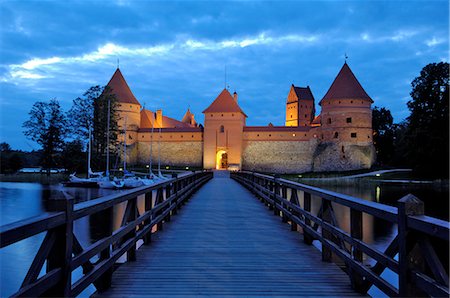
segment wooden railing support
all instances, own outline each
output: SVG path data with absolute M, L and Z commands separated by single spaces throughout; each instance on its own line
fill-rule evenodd
M 414 283 L 411 278 L 411 270 L 418 266 L 416 265 L 422 261 L 410 254 L 413 250 L 416 243 L 413 241 L 411 233 L 408 228 L 407 221 L 407 217 L 410 215 L 424 215 L 424 203 L 410 193 L 398 201 L 398 224 L 399 246 L 399 295 L 402 297 L 417 297 L 425 295 Z
M 108 237 L 112 235 L 113 225 L 113 217 L 114 211 L 112 206 L 96 214 L 94 214 L 100 218 L 104 228 L 101 237 Z M 110 267 L 101 275 L 95 284 L 96 287 L 99 292 L 102 292 L 109 288 L 110 288 L 112 280 L 112 276 L 114 269 L 113 267 Z M 108 245 L 107 247 L 100 252 L 100 260 L 106 260 L 111 257 L 112 245 Z
M 71 266 L 72 258 L 73 236 L 73 219 L 74 201 L 72 197 L 67 199 L 53 201 L 55 211 L 63 206 L 66 217 L 66 220 L 64 224 L 54 229 L 56 240 L 51 249 L 47 261 L 46 272 L 48 273 L 54 269 L 61 268 L 62 272 L 61 277 L 54 287 L 50 288 L 43 296 L 53 297 L 70 296 L 71 286 Z
M 152 203 L 153 191 L 148 191 L 150 192 L 145 193 L 144 204 L 144 211 L 147 212 L 151 210 L 152 208 Z M 151 243 L 152 229 L 150 229 L 146 234 L 144 237 L 144 244 L 147 245 Z M 144 222 L 144 226 L 148 226 L 151 222 L 153 215 L 149 215 L 151 216 L 146 220 Z
M 304 192 L 304 210 L 307 212 L 311 213 L 311 194 L 307 192 Z M 304 236 L 304 243 L 310 245 L 311 245 L 313 241 L 313 237 L 304 229 L 303 238 Z M 305 217 L 305 224 L 307 227 L 311 227 L 311 221 L 309 218 Z
M 357 210 L 351 209 L 350 212 L 350 233 L 352 238 L 359 240 L 363 240 L 363 217 L 362 212 Z M 364 281 L 361 275 L 356 272 L 349 266 L 351 280 L 353 289 L 361 293 L 365 293 L 364 290 Z M 363 252 L 359 249 L 355 247 L 352 247 L 352 255 L 354 260 L 362 264 L 363 260 Z

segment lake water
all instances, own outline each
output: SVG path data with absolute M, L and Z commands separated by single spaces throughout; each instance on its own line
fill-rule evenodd
M 44 185 L 37 183 L 26 183 L 0 182 L 0 225 L 6 224 L 38 215 L 48 211 L 49 201 L 58 198 L 64 198 L 63 191 L 74 197 L 76 203 L 92 199 L 117 192 L 113 190 L 77 188 L 65 188 L 58 184 L 52 185 Z M 426 214 L 447 220 L 449 207 L 448 188 L 433 187 L 429 185 L 401 185 L 355 179 L 354 182 L 342 185 L 331 182 L 315 181 L 301 181 L 316 186 L 368 200 L 395 206 L 397 201 L 406 194 L 412 193 L 425 202 Z M 44 236 L 40 234 L 0 250 L 0 297 L 8 296 L 17 291 L 29 267 Z M 396 234 L 396 226 L 389 223 L 366 216 L 364 216 L 364 240 L 378 248 L 383 249 Z M 84 247 L 95 241 L 95 228 L 102 223 L 98 218 L 86 217 L 75 222 L 74 229 L 76 237 Z M 334 208 L 338 222 L 344 230 L 348 230 L 349 209 L 336 206 Z M 115 210 L 115 226 L 120 223 L 120 210 Z M 80 296 L 88 296 L 96 290 L 91 286 Z M 313 200 L 313 211 L 317 211 L 320 205 Z M 74 279 L 81 276 L 81 272 L 74 271 Z M 378 294 L 372 291 L 371 295 Z

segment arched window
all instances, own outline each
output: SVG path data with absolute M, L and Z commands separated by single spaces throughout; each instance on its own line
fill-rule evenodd
M 334 134 L 334 138 L 338 138 L 338 132 L 335 132 Z
M 331 124 L 331 118 L 328 118 L 327 121 L 328 124 Z
M 220 127 L 220 133 L 224 133 L 224 127 L 222 124 Z

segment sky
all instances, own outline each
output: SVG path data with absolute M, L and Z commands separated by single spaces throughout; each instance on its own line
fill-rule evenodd
M 147 108 L 153 110 L 162 108 L 165 116 L 181 119 L 189 106 L 198 121 L 203 124 L 203 111 L 225 87 L 238 93 L 240 106 L 248 116 L 247 125 L 284 125 L 286 99 L 291 85 L 310 86 L 316 101 L 316 114 L 320 112 L 319 101 L 325 94 L 348 56 L 347 62 L 376 106 L 390 109 L 396 122 L 400 122 L 410 114 L 405 103 L 410 100 L 411 82 L 428 63 L 449 61 L 449 1 L 182 1 L 129 1 L 125 0 L 105 1 L 0 1 L 0 142 L 7 142 L 15 149 L 28 150 L 40 148 L 37 144 L 25 138 L 22 125 L 29 117 L 28 113 L 35 102 L 57 98 L 66 112 L 71 107 L 73 99 L 80 96 L 92 85 L 106 85 L 117 67 L 118 58 L 121 70 L 136 98 Z

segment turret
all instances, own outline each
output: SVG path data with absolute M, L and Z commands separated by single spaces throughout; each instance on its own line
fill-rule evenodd
M 141 106 L 139 102 L 135 97 L 128 85 L 121 72 L 118 67 L 110 80 L 107 85 L 109 88 L 111 93 L 115 94 L 118 104 L 117 109 L 119 116 L 118 123 L 119 129 L 124 129 L 125 120 L 126 118 L 127 132 L 129 138 L 127 141 L 128 144 L 134 143 L 136 139 L 135 135 L 140 125 L 140 114 Z
M 239 106 L 237 102 L 237 93 L 234 98 L 227 89 L 224 89 L 208 108 L 203 111 L 205 116 L 204 127 L 204 155 L 203 160 L 205 169 L 210 169 L 214 168 L 219 169 L 225 169 L 231 166 L 240 169 L 242 162 L 242 150 L 243 128 L 245 125 L 246 115 Z
M 311 91 L 309 86 L 305 87 L 297 87 L 292 84 L 287 98 L 286 105 L 286 119 L 285 126 L 310 126 L 314 118 L 315 114 L 315 108 L 314 97 Z
M 328 91 L 318 105 L 322 107 L 321 116 L 321 138 L 326 141 L 339 142 L 364 143 L 372 143 L 372 128 L 371 105 L 373 101 L 363 88 L 351 70 L 347 63 L 344 64 Z

